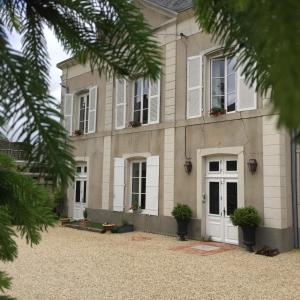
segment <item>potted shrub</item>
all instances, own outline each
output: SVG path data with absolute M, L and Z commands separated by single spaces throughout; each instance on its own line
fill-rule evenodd
M 177 233 L 180 238 L 181 241 L 184 241 L 187 234 L 188 223 L 189 223 L 192 216 L 192 211 L 190 207 L 188 205 L 184 204 L 178 203 L 174 208 L 172 212 L 173 217 L 176 219 L 177 223 Z
M 127 220 L 123 219 L 122 220 L 122 224 L 123 225 L 119 226 L 118 231 L 120 233 L 125 233 L 134 231 L 134 227 L 132 223 L 131 225 Z
M 137 199 L 133 199 L 131 205 L 130 209 L 128 209 L 133 211 L 131 212 L 137 213 L 141 212 L 141 207 L 140 209 L 138 201 Z
M 216 117 L 217 116 L 222 115 L 226 113 L 226 110 L 224 108 L 218 107 L 213 107 L 210 112 L 210 115 L 212 115 Z
M 141 122 L 137 121 L 130 121 L 128 127 L 134 127 L 132 128 L 138 127 L 142 125 Z
M 74 135 L 77 136 L 83 135 L 83 131 L 80 129 L 78 129 L 74 131 Z
M 82 227 L 86 227 L 88 223 L 87 216 L 88 218 L 88 214 L 86 208 L 83 213 L 83 215 L 84 219 L 81 219 L 80 222 L 80 226 Z
M 256 229 L 260 223 L 261 219 L 257 211 L 254 207 L 250 206 L 242 208 L 237 208 L 234 212 L 230 217 L 233 224 L 233 225 L 241 227 L 243 234 L 243 242 L 246 247 L 248 251 L 253 252 L 253 248 L 256 242 L 255 241 L 255 237 Z

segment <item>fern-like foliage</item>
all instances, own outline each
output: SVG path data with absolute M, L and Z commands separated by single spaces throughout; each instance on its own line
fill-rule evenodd
M 89 63 L 93 71 L 99 71 L 101 75 L 107 74 L 131 78 L 146 76 L 154 79 L 159 76 L 161 55 L 158 44 L 152 36 L 152 30 L 144 21 L 142 14 L 130 1 L 118 0 L 5 0 L 0 3 L 0 132 L 9 131 L 10 137 L 24 142 L 29 165 L 34 164 L 36 170 L 46 178 L 50 177 L 53 183 L 59 182 L 63 187 L 74 175 L 74 162 L 71 147 L 65 130 L 60 123 L 61 115 L 55 99 L 49 95 L 49 60 L 43 27 L 47 26 L 52 30 L 67 52 L 82 64 Z M 12 159 L 0 154 L 0 261 L 12 261 L 17 255 L 17 246 L 13 238 L 16 233 L 25 238 L 28 243 L 37 244 L 41 238 L 41 231 L 54 224 L 47 191 L 38 185 L 33 180 L 18 173 Z M 6 32 L 16 30 L 22 37 L 22 48 L 19 52 L 10 45 Z M 0 271 L 0 292 L 10 287 L 10 278 L 4 273 Z M 0 299 L 11 299 L 1 295 Z
M 5 261 L 13 261 L 17 256 L 17 246 L 14 238 L 17 234 L 21 237 L 24 237 L 29 244 L 39 244 L 41 237 L 41 231 L 46 230 L 50 226 L 54 226 L 54 218 L 52 212 L 51 200 L 46 189 L 31 178 L 23 175 L 18 172 L 14 163 L 10 157 L 0 154 L 0 243 L 0 260 Z M 10 287 L 10 278 L 0 271 L 0 292 Z
M 293 128 L 300 129 L 300 120 L 299 116 L 300 110 L 300 65 L 299 61 L 300 45 L 300 41 L 298 37 L 300 30 L 300 2 L 292 0 L 281 1 L 267 0 L 235 0 L 231 1 L 223 0 L 214 0 L 210 1 L 200 0 L 194 0 L 195 15 L 200 26 L 213 35 L 214 39 L 225 45 L 225 50 L 234 49 L 234 51 L 240 55 L 238 64 L 243 64 L 243 72 L 249 83 L 257 82 L 257 87 L 263 94 L 271 90 L 271 98 L 275 112 L 279 112 L 280 116 L 279 123 L 289 128 Z
M 107 74 L 131 78 L 143 75 L 154 79 L 159 76 L 161 54 L 157 42 L 152 36 L 151 28 L 146 24 L 141 13 L 130 1 L 118 0 L 49 0 L 7 0 L 0 3 L 0 129 L 5 124 L 10 124 L 6 128 L 12 137 L 26 142 L 27 146 L 28 161 L 38 163 L 40 173 L 50 175 L 55 183 L 58 179 L 63 185 L 73 176 L 74 164 L 72 156 L 72 150 L 64 129 L 59 122 L 61 115 L 56 102 L 49 94 L 49 61 L 46 42 L 43 31 L 45 25 L 52 30 L 67 52 L 82 64 L 89 63 L 92 70 L 98 70 L 102 75 Z M 6 31 L 15 29 L 22 37 L 22 51 L 18 52 L 10 46 Z

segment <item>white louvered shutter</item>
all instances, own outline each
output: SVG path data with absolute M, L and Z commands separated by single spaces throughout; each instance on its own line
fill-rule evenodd
M 114 188 L 113 197 L 113 210 L 116 211 L 123 211 L 124 205 L 124 159 L 122 158 L 114 158 L 114 183 L 113 190 Z
M 145 213 L 151 215 L 158 215 L 158 208 L 159 186 L 159 156 L 152 156 L 147 158 L 146 182 L 146 206 L 144 212 Z
M 120 129 L 125 128 L 126 114 L 126 80 L 122 79 L 117 79 L 116 82 L 116 112 L 115 117 L 116 115 L 116 121 L 115 125 L 116 129 Z
M 237 107 L 238 111 L 251 110 L 252 110 L 256 109 L 257 105 L 257 94 L 255 90 L 256 88 L 255 83 L 251 88 L 245 81 L 245 76 L 241 74 L 242 72 L 242 66 L 240 66 L 237 71 L 237 98 L 238 96 Z
M 89 93 L 89 111 L 88 116 L 89 114 L 88 125 L 88 133 L 94 133 L 96 130 L 97 109 L 97 86 L 93 86 L 95 87 L 90 88 Z
M 201 116 L 202 106 L 202 57 L 200 54 L 199 56 L 189 57 L 187 60 L 187 119 Z
M 64 106 L 64 126 L 69 135 L 72 135 L 72 124 L 73 106 L 73 94 L 67 94 L 65 95 Z
M 160 81 L 159 79 L 155 81 L 150 81 L 149 98 L 149 104 L 148 123 L 150 124 L 159 123 L 160 111 Z

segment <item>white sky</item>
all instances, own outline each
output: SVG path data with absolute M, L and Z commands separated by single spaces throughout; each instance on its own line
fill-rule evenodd
M 50 76 L 51 80 L 50 85 L 50 94 L 60 101 L 60 89 L 61 91 L 60 82 L 61 71 L 56 66 L 57 63 L 69 57 L 64 51 L 63 48 L 49 28 L 45 28 L 45 35 L 47 42 L 50 64 Z M 19 35 L 15 32 L 11 33 L 13 34 L 9 34 L 9 40 L 11 44 L 12 48 L 20 50 L 21 48 L 21 40 Z

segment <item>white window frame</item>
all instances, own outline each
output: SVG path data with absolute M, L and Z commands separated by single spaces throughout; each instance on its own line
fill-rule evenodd
M 139 163 L 139 184 L 138 201 L 138 206 L 140 209 L 141 205 L 141 199 L 142 191 L 141 193 L 142 185 L 142 163 L 145 163 L 146 167 L 146 174 L 145 181 L 147 177 L 147 163 L 146 159 L 141 159 L 139 160 L 134 160 L 130 162 L 130 191 L 129 196 L 130 200 L 129 203 L 131 207 L 132 205 L 132 196 L 133 192 L 132 188 L 133 176 L 133 164 L 135 163 Z M 141 210 L 145 210 L 146 208 L 147 196 L 146 181 L 145 183 L 145 190 L 146 188 L 144 195 L 145 193 L 145 208 Z
M 133 94 L 132 101 L 132 121 L 134 121 L 134 113 L 135 111 L 134 107 L 135 97 L 135 85 L 136 81 L 141 80 L 142 80 L 141 91 L 140 98 L 141 96 L 141 107 L 140 112 L 141 110 L 140 118 L 139 122 L 140 122 L 142 126 L 145 125 L 149 125 L 149 116 L 150 108 L 149 110 L 150 98 L 150 79 L 145 79 L 148 80 L 148 112 L 147 123 L 144 123 L 142 122 L 143 118 L 143 103 L 144 105 L 143 98 L 144 87 L 143 80 L 144 82 L 145 78 L 139 78 L 135 80 L 134 79 L 132 89 L 133 91 L 132 96 Z
M 80 117 L 81 107 L 81 98 L 83 97 L 85 102 L 85 106 L 84 111 L 85 111 L 84 118 L 84 125 L 83 134 L 87 134 L 90 132 L 88 131 L 89 125 L 89 106 L 88 108 L 86 104 L 87 102 L 87 97 L 89 97 L 89 93 L 83 93 L 85 94 L 78 95 L 78 128 L 80 131 L 80 124 L 81 122 Z M 90 102 L 90 98 L 89 101 Z M 90 105 L 90 103 L 88 104 Z
M 206 163 L 206 177 L 209 178 L 218 178 L 222 177 L 231 178 L 237 178 L 238 176 L 238 158 L 239 157 L 230 155 L 226 156 L 228 155 L 220 157 L 220 156 L 212 158 L 207 158 Z M 233 160 L 237 161 L 237 170 L 235 171 L 227 171 L 226 168 L 226 162 L 229 161 L 233 161 Z M 209 171 L 209 163 L 211 162 L 215 162 L 218 161 L 219 163 L 219 171 Z
M 228 71 L 227 68 L 228 59 L 232 57 L 233 56 L 228 56 L 211 58 L 210 61 L 210 107 L 212 110 L 213 106 L 213 102 L 212 104 L 213 99 L 213 95 L 212 88 L 213 90 L 212 78 L 213 72 L 212 74 L 212 69 L 213 61 L 224 60 L 224 109 L 226 113 L 227 114 L 234 113 L 238 111 L 238 84 L 237 80 L 238 72 L 239 71 L 235 70 L 235 110 L 233 110 L 229 112 L 227 110 L 228 93 L 227 92 L 227 80 L 228 76 L 232 74 L 227 74 Z M 216 96 L 220 96 L 222 95 L 218 95 Z M 217 78 L 219 77 L 214 77 Z

